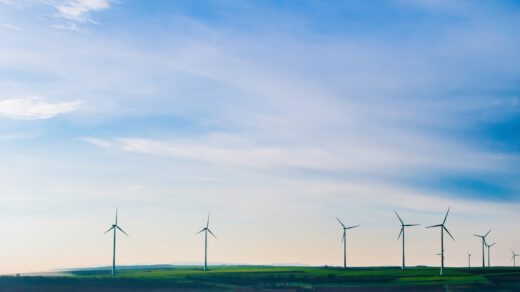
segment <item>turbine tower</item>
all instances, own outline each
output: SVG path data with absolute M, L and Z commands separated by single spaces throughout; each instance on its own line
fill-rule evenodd
M 441 260 L 441 264 L 440 273 L 441 277 L 443 275 L 444 265 L 444 259 L 445 261 L 444 252 L 444 231 L 446 231 L 450 237 L 454 240 L 455 240 L 451 234 L 445 226 L 445 223 L 447 219 L 450 209 L 449 207 L 443 221 L 441 224 L 434 225 L 426 227 L 427 228 L 440 227 L 441 233 L 441 254 L 440 252 Z
M 486 244 L 488 255 L 488 268 L 490 268 L 491 267 L 490 262 L 490 248 L 496 244 L 496 242 L 492 244 L 487 244 L 486 242 Z
M 474 236 L 479 237 L 481 238 L 482 242 L 482 267 L 485 268 L 485 254 L 486 238 L 489 234 L 491 232 L 491 228 L 485 235 L 480 235 L 474 234 Z
M 467 252 L 468 258 L 468 267 L 470 270 L 471 266 L 471 255 L 472 257 L 471 253 Z
M 210 216 L 208 213 L 208 217 L 206 227 L 203 228 L 203 229 L 196 233 L 197 234 L 202 233 L 200 232 L 205 232 L 205 252 L 204 267 L 204 271 L 207 271 L 207 249 L 208 235 L 208 231 L 215 239 L 217 238 L 209 228 L 209 220 Z
M 359 225 L 351 226 L 347 227 L 342 223 L 340 219 L 336 217 L 336 218 L 341 225 L 343 229 L 342 242 L 343 242 L 344 252 L 343 260 L 344 262 L 343 268 L 345 269 L 347 268 L 346 261 L 347 257 L 346 256 L 346 234 L 347 230 L 355 228 L 361 226 Z
M 416 226 L 420 224 L 405 224 L 401 218 L 395 210 L 394 212 L 398 218 L 401 224 L 401 229 L 398 237 L 397 239 L 398 241 L 402 234 L 402 269 L 404 270 L 406 266 L 405 263 L 405 227 L 407 227 Z
M 114 223 L 104 234 L 106 234 L 112 230 L 113 230 L 113 252 L 112 271 L 112 276 L 114 276 L 116 272 L 116 236 L 117 230 L 121 231 L 121 232 L 127 236 L 129 235 L 123 230 L 123 229 L 118 226 L 118 211 L 116 207 L 115 225 Z
M 517 254 L 512 250 L 511 249 L 512 253 L 512 260 L 515 268 L 516 266 L 516 257 L 519 256 L 520 256 L 520 254 Z

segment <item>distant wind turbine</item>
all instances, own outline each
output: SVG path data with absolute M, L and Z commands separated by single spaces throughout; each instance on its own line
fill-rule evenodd
M 520 256 L 520 254 L 516 254 L 513 250 L 511 250 L 512 254 L 512 260 L 514 264 L 514 267 L 516 267 L 516 257 L 519 256 Z
M 496 242 L 492 244 L 488 244 L 486 243 L 487 250 L 488 256 L 488 268 L 492 267 L 491 266 L 490 261 L 491 256 L 490 258 L 490 248 L 496 244 Z
M 215 239 L 217 238 L 209 228 L 209 219 L 210 217 L 208 213 L 208 217 L 206 227 L 203 228 L 203 229 L 196 233 L 197 234 L 202 233 L 200 232 L 205 232 L 205 252 L 204 267 L 204 271 L 207 271 L 207 249 L 208 235 L 208 231 Z
M 395 210 L 394 212 L 398 218 L 401 224 L 401 229 L 398 237 L 397 239 L 398 241 L 402 234 L 402 269 L 404 270 L 406 266 L 405 263 L 405 227 L 407 227 L 416 226 L 420 224 L 405 224 L 401 218 Z
M 341 222 L 339 218 L 336 217 L 336 218 L 341 225 L 343 229 L 342 242 L 343 242 L 344 252 L 344 258 L 343 256 L 344 263 L 343 268 L 345 269 L 347 268 L 346 261 L 346 232 L 347 230 L 355 228 L 361 226 L 359 225 L 351 226 L 347 227 Z
M 471 255 L 472 257 L 471 253 L 467 252 L 468 258 L 468 267 L 470 270 L 471 266 Z
M 485 235 L 480 235 L 474 234 L 474 236 L 479 237 L 481 238 L 482 244 L 482 267 L 485 268 L 485 254 L 486 238 L 489 234 L 491 232 L 491 228 Z
M 118 211 L 116 207 L 115 225 L 114 223 L 104 234 L 106 234 L 112 230 L 113 230 L 113 255 L 112 272 L 112 276 L 114 276 L 116 271 L 116 235 L 118 229 L 120 231 L 127 236 L 129 235 L 122 229 L 118 226 Z
M 444 231 L 446 231 L 450 237 L 454 240 L 455 240 L 451 234 L 445 226 L 445 223 L 447 219 L 450 209 L 449 207 L 443 221 L 441 224 L 434 225 L 426 227 L 427 228 L 440 227 L 441 233 L 441 254 L 440 252 L 441 258 L 441 264 L 440 273 L 441 277 L 443 275 L 444 265 L 444 259 L 445 261 L 444 252 Z

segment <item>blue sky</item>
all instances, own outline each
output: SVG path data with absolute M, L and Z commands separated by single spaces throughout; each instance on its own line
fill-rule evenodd
M 518 218 L 519 120 L 520 38 L 516 30 L 520 21 L 520 7 L 517 1 L 218 1 L 0 0 L 0 156 L 4 164 L 0 174 L 2 226 L 11 240 L 0 244 L 0 257 L 9 259 L 4 272 L 27 271 L 70 266 L 103 265 L 110 253 L 108 240 L 97 233 L 110 223 L 116 205 L 133 238 L 122 241 L 122 263 L 193 262 L 199 260 L 199 238 L 192 236 L 210 210 L 214 216 L 216 233 L 222 227 L 223 239 L 215 243 L 215 260 L 222 262 L 263 263 L 339 264 L 335 215 L 366 228 L 352 244 L 359 251 L 352 255 L 354 265 L 391 264 L 399 257 L 393 239 L 393 209 L 420 223 L 439 220 L 449 204 L 453 207 L 454 228 L 462 238 L 452 248 L 451 264 L 465 265 L 465 249 L 478 248 L 470 233 L 493 227 L 503 245 L 503 259 L 498 249 L 496 262 L 509 263 L 506 255 L 518 240 L 507 231 Z M 417 264 L 436 264 L 433 233 L 419 230 L 415 248 L 410 251 Z M 303 235 L 302 222 L 310 228 L 306 234 L 322 234 L 319 239 L 308 241 Z M 11 257 L 21 248 L 32 250 L 22 260 Z M 42 246 L 32 247 L 28 241 L 39 233 Z M 41 255 L 50 251 L 61 252 L 64 257 L 52 258 Z M 257 240 L 247 253 L 245 238 Z M 69 230 L 73 223 L 83 227 L 84 232 Z M 173 232 L 161 233 L 157 221 Z M 377 249 L 380 254 L 373 257 L 370 248 Z M 78 256 L 74 248 L 88 251 Z

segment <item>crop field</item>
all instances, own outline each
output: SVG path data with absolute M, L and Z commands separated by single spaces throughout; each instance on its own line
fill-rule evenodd
M 398 268 L 356 268 L 344 270 L 338 268 L 316 267 L 280 267 L 258 266 L 219 266 L 205 272 L 198 267 L 187 267 L 183 266 L 164 269 L 131 269 L 119 271 L 117 277 L 112 277 L 108 270 L 87 270 L 71 272 L 69 276 L 50 277 L 42 276 L 0 277 L 0 291 L 129 291 L 184 291 L 206 291 L 210 290 L 233 291 L 253 291 L 270 290 L 299 291 L 462 291 L 520 291 L 520 269 L 506 268 L 495 268 L 489 269 L 474 268 L 470 270 L 466 268 L 449 268 L 445 270 L 445 276 L 440 277 L 438 268 L 416 267 L 403 271 Z

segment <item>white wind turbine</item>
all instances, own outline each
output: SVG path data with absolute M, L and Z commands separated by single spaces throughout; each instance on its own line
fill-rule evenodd
M 405 224 L 401 218 L 395 210 L 394 212 L 398 218 L 401 224 L 401 229 L 398 237 L 397 240 L 402 236 L 402 269 L 404 270 L 406 266 L 405 263 L 405 227 L 417 226 L 420 224 Z
M 123 230 L 123 229 L 118 226 L 118 211 L 116 207 L 116 209 L 115 224 L 112 225 L 105 233 L 105 234 L 113 230 L 113 253 L 112 272 L 112 276 L 114 276 L 116 272 L 116 238 L 117 230 L 121 231 L 121 232 L 127 236 L 129 235 Z
M 346 234 L 347 230 L 355 228 L 361 226 L 359 225 L 351 226 L 347 227 L 341 222 L 339 218 L 336 217 L 336 218 L 341 225 L 343 229 L 342 241 L 344 246 L 344 254 L 343 259 L 344 263 L 343 268 L 345 269 L 347 268 L 346 261 Z
M 468 268 L 471 268 L 471 256 L 472 256 L 470 252 L 467 252 L 468 260 Z
M 487 243 L 485 244 L 487 248 L 488 258 L 488 268 L 490 268 L 491 267 L 490 262 L 490 248 L 494 246 L 496 243 L 496 242 L 492 244 L 487 244 Z
M 512 260 L 515 268 L 516 266 L 516 257 L 519 256 L 520 256 L 520 254 L 516 254 L 513 250 L 511 250 L 512 254 Z
M 427 228 L 440 227 L 441 233 L 441 253 L 439 254 L 441 257 L 441 264 L 440 273 L 441 277 L 443 275 L 444 265 L 444 259 L 445 261 L 444 252 L 444 231 L 446 231 L 450 237 L 454 240 L 455 240 L 451 234 L 445 226 L 445 223 L 447 219 L 450 209 L 449 207 L 443 221 L 441 224 L 434 225 L 426 227 Z
M 489 234 L 491 232 L 491 228 L 485 235 L 480 235 L 474 234 L 475 237 L 477 237 L 481 238 L 482 246 L 482 267 L 485 268 L 485 252 L 486 242 L 486 238 Z
M 208 231 L 215 239 L 217 238 L 209 228 L 209 220 L 210 216 L 208 213 L 208 217 L 206 227 L 203 228 L 203 229 L 196 233 L 197 234 L 202 233 L 200 232 L 205 232 L 205 252 L 204 267 L 204 271 L 207 271 L 207 251 L 208 235 Z

